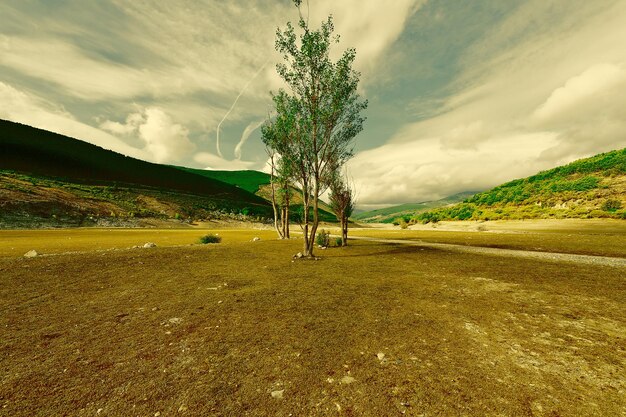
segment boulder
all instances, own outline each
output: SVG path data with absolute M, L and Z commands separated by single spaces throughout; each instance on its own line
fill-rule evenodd
M 156 244 L 151 242 L 148 242 L 143 245 L 143 248 L 153 248 L 157 246 Z
M 29 258 L 36 257 L 40 255 L 36 250 L 31 250 L 29 251 L 22 256 Z

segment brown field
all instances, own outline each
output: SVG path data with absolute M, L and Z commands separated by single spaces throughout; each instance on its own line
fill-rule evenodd
M 619 257 L 626 257 L 626 220 L 592 220 L 568 219 L 566 220 L 540 220 L 477 222 L 444 222 L 434 225 L 419 225 L 403 230 L 399 228 L 374 228 L 351 230 L 351 236 L 362 236 L 412 240 L 436 243 L 445 243 L 496 248 L 511 249 Z
M 0 232 L 0 416 L 394 416 L 626 416 L 626 270 L 620 268 L 450 252 L 435 249 L 359 241 L 348 247 L 318 250 L 319 261 L 291 261 L 291 255 L 300 250 L 301 240 L 277 241 L 270 230 L 218 230 L 224 241 L 216 245 L 191 245 L 207 230 L 82 230 Z M 591 249 L 601 239 L 590 238 L 543 243 L 545 249 L 579 250 L 581 240 Z M 510 245 L 527 245 L 514 240 L 516 234 L 467 232 L 470 236 L 511 237 Z M 20 256 L 30 248 L 46 253 L 76 252 L 27 259 Z M 150 241 L 160 246 L 152 249 L 127 249 Z M 618 257 L 620 249 L 600 250 Z M 624 246 L 624 237 L 607 239 Z

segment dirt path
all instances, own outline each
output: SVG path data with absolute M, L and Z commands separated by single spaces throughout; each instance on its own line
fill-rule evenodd
M 434 248 L 459 252 L 481 254 L 497 256 L 539 259 L 549 260 L 562 262 L 579 263 L 616 267 L 626 267 L 626 258 L 597 256 L 536 251 L 494 248 L 461 245 L 455 244 L 426 242 L 421 241 L 394 239 L 386 239 L 354 236 L 350 240 L 362 240 L 383 243 L 403 244 L 420 247 Z

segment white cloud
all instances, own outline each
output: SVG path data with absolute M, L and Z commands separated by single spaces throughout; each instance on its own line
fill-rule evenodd
M 242 154 L 242 150 L 243 146 L 246 142 L 252 133 L 257 129 L 263 124 L 264 120 L 258 121 L 253 121 L 246 127 L 242 133 L 240 140 L 236 146 L 234 150 L 234 155 L 237 160 L 241 160 Z
M 201 152 L 194 155 L 194 161 L 200 164 L 205 165 L 205 169 L 212 170 L 242 170 L 253 169 L 258 164 L 255 162 L 236 160 L 227 160 L 214 154 L 207 152 Z
M 585 156 L 626 146 L 626 77 L 624 73 L 626 53 L 622 40 L 626 37 L 626 2 L 603 4 L 557 2 L 556 13 L 565 16 L 556 22 L 543 1 L 530 1 L 486 36 L 485 40 L 468 49 L 463 61 L 467 68 L 457 81 L 458 92 L 449 98 L 439 116 L 402 127 L 386 145 L 358 154 L 350 164 L 359 188 L 361 204 L 429 200 L 460 191 L 485 189 L 514 178 L 526 176 Z M 523 29 L 531 16 L 535 29 L 526 34 Z M 492 45 L 495 38 L 503 45 Z
M 7 84 L 0 82 L 0 118 L 36 127 L 86 141 L 104 148 L 141 159 L 146 159 L 148 155 L 139 149 L 133 148 L 114 136 L 76 120 L 69 114 L 62 109 L 36 96 L 18 90 Z
M 125 123 L 105 121 L 100 124 L 100 128 L 119 135 L 135 136 L 141 139 L 145 145 L 143 149 L 150 156 L 150 160 L 160 163 L 176 162 L 187 156 L 195 149 L 195 145 L 188 138 L 189 131 L 180 124 L 175 123 L 169 115 L 159 108 L 149 107 L 137 113 L 133 113 L 128 116 Z
M 606 107 L 619 104 L 623 108 L 619 98 L 624 95 L 626 80 L 626 71 L 618 65 L 604 63 L 592 66 L 582 73 L 567 80 L 564 85 L 553 91 L 545 102 L 532 115 L 540 122 L 548 123 L 556 119 L 571 121 L 574 116 L 582 110 L 586 113 L 591 112 L 598 108 L 598 101 L 604 101 L 602 108 L 606 113 Z

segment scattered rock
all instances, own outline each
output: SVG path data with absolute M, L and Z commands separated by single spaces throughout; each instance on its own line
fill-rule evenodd
M 148 242 L 143 245 L 143 248 L 153 248 L 157 246 L 156 244 L 151 242 Z
M 356 381 L 356 380 L 354 377 L 347 375 L 341 379 L 341 383 L 344 384 L 350 384 Z
M 36 250 L 31 250 L 29 251 L 23 255 L 24 257 L 29 258 L 36 257 L 40 255 Z
M 161 415 L 161 414 L 158 410 L 154 415 L 154 417 L 160 417 Z
M 385 354 L 381 352 L 377 353 L 377 356 L 378 360 L 383 361 L 385 358 Z
M 283 399 L 283 396 L 284 390 L 276 390 L 271 392 L 271 397 L 277 399 Z
M 188 407 L 184 405 L 181 405 L 178 410 L 179 414 L 180 413 L 184 412 L 188 410 Z
M 172 318 L 171 318 L 167 321 L 171 324 L 175 324 L 177 325 L 182 323 L 182 318 L 174 317 Z
M 255 242 L 257 241 L 259 241 L 262 240 L 258 237 L 255 237 L 251 240 Z
M 304 255 L 300 252 L 299 252 L 292 257 L 295 259 L 299 259 L 303 258 Z

